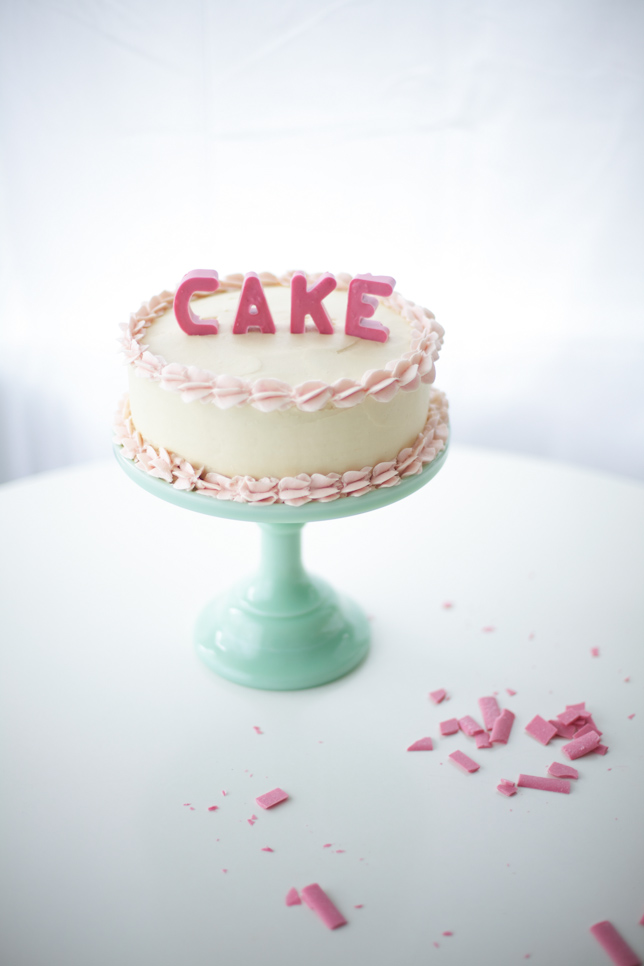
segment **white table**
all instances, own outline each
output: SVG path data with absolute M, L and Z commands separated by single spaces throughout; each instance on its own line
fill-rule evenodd
M 342 681 L 310 691 L 277 693 L 248 690 L 217 678 L 198 661 L 190 643 L 195 614 L 216 591 L 254 566 L 259 528 L 185 512 L 137 489 L 111 461 L 53 473 L 0 488 L 2 531 L 2 907 L 0 960 L 10 966 L 201 966 L 260 963 L 264 966 L 467 964 L 503 966 L 530 961 L 548 966 L 608 963 L 587 927 L 609 918 L 643 956 L 644 866 L 642 851 L 644 489 L 639 485 L 566 467 L 454 446 L 444 469 L 423 491 L 380 512 L 306 527 L 304 541 L 306 565 L 359 599 L 373 618 L 373 645 L 368 661 Z M 545 773 L 552 760 L 564 761 L 560 742 L 543 747 L 523 732 L 535 713 L 548 718 L 581 699 L 591 709 L 611 751 L 578 760 L 580 778 L 568 796 L 523 789 L 509 800 L 495 792 L 498 779 Z M 478 712 L 477 697 L 493 693 L 517 715 L 509 745 L 477 752 L 471 738 L 439 738 L 438 721 Z M 319 881 L 350 922 L 332 933 L 305 906 L 286 908 L 286 891 Z M 290 801 L 264 813 L 253 799 L 278 785 L 290 792 Z M 446 757 L 459 747 L 481 763 L 477 774 L 463 774 Z M 426 734 L 435 738 L 434 752 L 406 753 L 406 746 Z M 451 700 L 435 708 L 426 694 L 447 687 Z

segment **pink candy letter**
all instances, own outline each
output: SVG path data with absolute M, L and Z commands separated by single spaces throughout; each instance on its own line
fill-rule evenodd
M 213 270 L 194 270 L 186 274 L 182 279 L 177 289 L 174 300 L 174 314 L 179 325 L 184 332 L 189 335 L 203 335 L 218 334 L 218 323 L 216 319 L 202 320 L 192 310 L 190 306 L 190 298 L 197 293 L 213 293 L 219 288 L 218 273 Z
M 259 277 L 256 273 L 250 272 L 245 275 L 241 291 L 239 303 L 233 327 L 233 334 L 246 334 L 250 328 L 258 328 L 265 333 L 275 333 L 275 327 Z
M 333 334 L 332 324 L 325 308 L 322 304 L 322 300 L 336 288 L 337 282 L 332 274 L 326 273 L 308 290 L 306 276 L 302 273 L 296 271 L 291 280 L 291 333 L 302 334 L 305 330 L 305 319 L 308 314 L 321 334 Z
M 373 341 L 386 342 L 389 335 L 389 328 L 376 321 L 368 321 L 373 316 L 378 304 L 375 295 L 386 297 L 393 293 L 395 282 L 393 278 L 386 276 L 375 276 L 366 274 L 355 276 L 349 285 L 345 327 L 345 334 Z

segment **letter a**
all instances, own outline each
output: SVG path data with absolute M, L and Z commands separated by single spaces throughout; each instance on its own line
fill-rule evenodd
M 245 334 L 252 328 L 258 328 L 265 333 L 275 333 L 275 327 L 259 277 L 256 273 L 250 272 L 245 275 L 241 291 L 239 303 L 233 327 L 233 334 Z
M 337 281 L 331 273 L 326 273 L 308 290 L 306 276 L 302 273 L 296 271 L 291 280 L 291 333 L 302 334 L 305 330 L 305 319 L 307 315 L 311 317 L 319 332 L 323 334 L 333 334 L 333 329 L 331 321 L 325 308 L 321 301 L 337 287 Z

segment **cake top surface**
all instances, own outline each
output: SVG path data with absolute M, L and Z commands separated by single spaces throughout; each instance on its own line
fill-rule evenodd
M 302 335 L 290 332 L 290 289 L 283 285 L 269 285 L 264 290 L 276 330 L 274 335 L 252 330 L 240 336 L 232 333 L 239 297 L 238 290 L 219 292 L 197 300 L 192 304 L 201 318 L 217 317 L 220 331 L 216 335 L 192 336 L 186 334 L 178 325 L 171 305 L 147 330 L 144 340 L 150 351 L 164 357 L 167 361 L 200 368 L 215 373 L 255 379 L 272 378 L 289 383 L 319 380 L 332 383 L 343 377 L 360 379 L 367 370 L 381 368 L 410 350 L 414 332 L 408 321 L 381 300 L 373 318 L 390 329 L 388 342 L 380 343 L 345 335 L 344 326 L 348 291 L 334 290 L 323 301 L 334 330 L 332 335 L 321 334 L 311 321 Z

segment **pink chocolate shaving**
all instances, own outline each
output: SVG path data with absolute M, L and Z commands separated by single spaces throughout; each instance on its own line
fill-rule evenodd
M 474 761 L 462 752 L 458 750 L 448 756 L 454 763 L 469 773 L 476 772 L 480 766 Z
M 467 715 L 460 719 L 459 720 L 459 727 L 466 735 L 471 737 L 484 731 L 484 730 L 471 716 Z
M 296 888 L 292 887 L 287 893 L 285 901 L 287 906 L 301 905 L 301 900 Z
M 592 647 L 590 650 L 591 655 L 594 657 L 599 657 L 600 653 L 599 647 Z
M 569 779 L 578 779 L 579 775 L 578 771 L 574 768 L 554 761 L 548 768 L 548 773 L 556 778 Z
M 506 691 L 509 696 L 515 696 L 517 693 L 517 691 L 510 688 L 506 688 Z
M 479 708 L 480 708 L 486 730 L 491 732 L 495 719 L 500 716 L 501 712 L 496 698 L 492 696 L 484 697 L 478 699 Z
M 453 936 L 453 932 L 451 931 L 445 931 L 441 934 L 444 936 L 448 936 L 446 937 Z
M 562 752 L 570 761 L 589 753 L 595 749 L 600 743 L 600 737 L 595 731 L 583 736 L 583 737 L 575 739 L 562 747 Z
M 425 737 L 418 740 L 408 747 L 406 751 L 428 751 L 433 750 L 433 745 L 431 737 Z
M 497 785 L 497 791 L 507 797 L 512 796 L 517 793 L 517 787 L 513 784 L 502 784 Z
M 268 809 L 288 799 L 289 795 L 280 788 L 276 788 L 256 798 L 256 802 L 262 809 Z
M 557 734 L 557 729 L 552 725 L 540 716 L 536 715 L 525 728 L 526 732 L 542 744 L 547 745 L 552 738 Z
M 601 736 L 604 733 L 598 729 L 595 725 L 590 723 L 586 723 L 585 725 L 576 731 L 573 736 L 575 739 L 582 737 L 587 734 L 594 732 Z
M 330 929 L 334 929 L 346 924 L 347 921 L 330 899 L 317 883 L 304 887 L 301 891 L 302 898 L 308 907 L 314 911 L 326 926 Z
M 259 726 L 253 726 L 253 730 L 258 734 L 263 734 L 263 732 Z
M 576 729 L 574 725 L 565 725 L 556 719 L 550 719 L 549 723 L 556 729 L 557 737 L 562 737 L 568 739 L 572 739 Z
M 520 774 L 517 783 L 518 787 L 523 787 L 566 794 L 570 794 L 570 782 L 566 780 L 555 778 L 544 778 L 539 776 L 535 776 Z
M 483 633 L 489 633 L 494 632 L 496 628 L 494 626 L 490 625 L 482 628 Z
M 481 732 L 475 736 L 475 740 L 477 749 L 483 749 L 492 747 L 489 734 L 485 732 Z
M 439 724 L 441 735 L 446 736 L 454 734 L 459 731 L 459 724 L 458 719 L 454 718 L 448 719 Z
M 616 966 L 641 966 L 641 960 L 609 921 L 603 921 L 590 926 L 590 932 L 598 942 Z
M 557 719 L 564 725 L 569 725 L 573 723 L 579 716 L 579 707 L 572 707 L 568 708 L 564 712 L 557 715 Z
M 433 703 L 438 704 L 442 702 L 446 698 L 447 694 L 446 689 L 439 689 L 429 693 L 429 696 Z
M 595 748 L 593 753 L 601 755 L 605 755 L 608 751 L 609 750 L 608 746 L 605 745 L 600 743 L 596 748 Z
M 264 847 L 260 850 L 267 852 L 275 852 L 273 851 L 275 850 L 270 847 Z
M 580 703 L 568 704 L 566 706 L 566 711 L 573 710 L 581 711 L 585 710 L 585 702 L 578 702 Z
M 503 709 L 500 716 L 495 720 L 491 734 L 491 739 L 492 743 L 498 742 L 499 743 L 507 744 L 515 717 L 515 715 L 509 709 Z
M 219 806 L 213 805 L 214 806 L 209 806 L 208 809 L 210 811 L 214 811 L 219 809 Z

